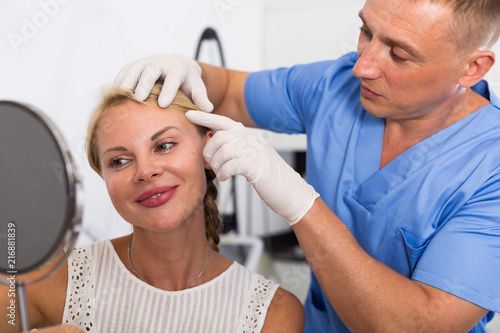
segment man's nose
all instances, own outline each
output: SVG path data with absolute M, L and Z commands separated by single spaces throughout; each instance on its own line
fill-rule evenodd
M 358 48 L 358 60 L 353 68 L 353 74 L 357 77 L 361 79 L 376 79 L 380 77 L 381 73 L 380 65 L 381 61 L 380 48 L 374 41 L 372 41 L 369 43 L 360 50 Z

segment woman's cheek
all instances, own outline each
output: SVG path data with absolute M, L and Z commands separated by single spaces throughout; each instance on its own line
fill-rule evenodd
M 125 183 L 124 185 L 122 178 L 117 175 L 113 175 L 109 174 L 104 177 L 104 178 L 107 189 L 110 196 L 112 200 L 117 197 L 121 193 L 125 192 Z

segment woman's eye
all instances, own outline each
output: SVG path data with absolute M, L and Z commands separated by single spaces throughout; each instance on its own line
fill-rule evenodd
M 167 151 L 171 149 L 176 144 L 173 142 L 162 142 L 157 145 L 156 149 L 161 152 L 163 151 Z
M 127 162 L 128 164 L 129 159 L 117 157 L 112 159 L 111 159 L 109 163 L 109 167 L 116 168 L 117 168 L 126 164 Z

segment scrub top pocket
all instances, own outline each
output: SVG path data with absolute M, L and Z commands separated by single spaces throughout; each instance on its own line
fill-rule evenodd
M 396 231 L 396 237 L 392 251 L 392 254 L 390 262 L 390 267 L 399 273 L 409 278 L 410 278 L 422 254 L 425 250 L 431 238 L 424 241 L 423 244 L 418 243 L 418 239 L 409 232 L 401 228 Z

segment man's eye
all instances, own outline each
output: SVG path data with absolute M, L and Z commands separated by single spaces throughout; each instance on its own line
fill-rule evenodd
M 372 36 L 371 32 L 369 32 L 366 28 L 362 26 L 361 28 L 360 26 L 360 31 L 362 35 L 368 38 L 371 38 Z
M 391 56 L 395 61 L 402 62 L 406 61 L 408 60 L 397 55 L 394 51 L 395 50 L 391 50 Z

